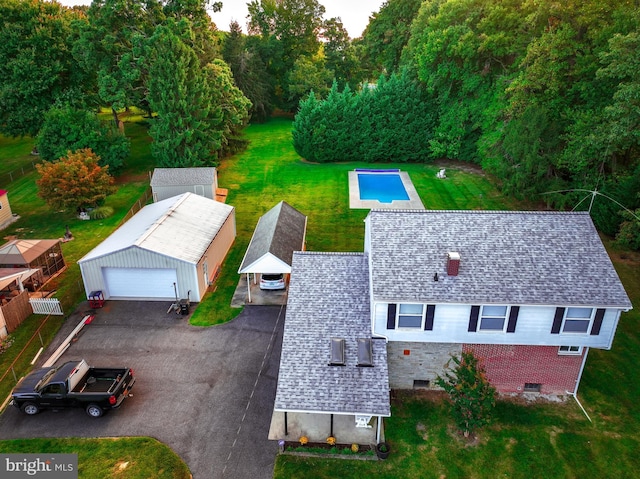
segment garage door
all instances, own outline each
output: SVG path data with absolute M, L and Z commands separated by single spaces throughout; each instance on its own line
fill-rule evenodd
M 177 283 L 176 269 L 147 269 L 125 268 L 103 268 L 103 274 L 109 297 L 168 299 L 175 299 L 174 283 Z

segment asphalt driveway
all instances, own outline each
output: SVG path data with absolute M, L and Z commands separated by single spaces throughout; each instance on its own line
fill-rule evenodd
M 98 310 L 92 324 L 87 325 L 57 363 L 84 358 L 93 366 L 123 366 L 133 368 L 137 379 L 132 396 L 119 408 L 98 419 L 89 418 L 83 410 L 45 411 L 31 418 L 10 407 L 0 416 L 0 439 L 40 437 L 86 437 L 151 436 L 167 444 L 186 461 L 195 479 L 224 478 L 271 478 L 277 443 L 267 439 L 274 401 L 284 319 L 284 308 L 276 306 L 249 306 L 233 321 L 224 325 L 207 328 L 190 327 L 186 317 L 167 312 L 169 302 L 112 302 Z M 56 339 L 41 358 L 43 363 L 85 315 L 80 311 L 70 317 Z

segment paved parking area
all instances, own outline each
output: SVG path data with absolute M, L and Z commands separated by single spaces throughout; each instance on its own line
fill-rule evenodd
M 47 411 L 30 418 L 11 406 L 0 417 L 0 438 L 152 436 L 167 444 L 186 461 L 195 479 L 224 478 L 271 478 L 277 443 L 267 439 L 275 395 L 285 309 L 278 306 L 248 306 L 232 323 L 208 328 L 198 328 L 188 325 L 187 317 L 167 312 L 169 302 L 112 302 L 97 311 L 94 321 L 85 327 L 58 362 L 84 358 L 92 365 L 133 367 L 137 380 L 132 397 L 127 399 L 119 410 L 111 411 L 100 419 L 89 418 L 83 410 Z M 57 338 L 42 357 L 42 363 L 67 336 L 84 316 L 80 311 L 70 317 Z

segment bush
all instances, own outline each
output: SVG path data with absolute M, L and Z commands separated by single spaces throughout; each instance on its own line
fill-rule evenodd
M 94 209 L 90 212 L 90 215 L 91 219 L 104 219 L 109 217 L 113 215 L 114 211 L 112 207 L 108 206 L 101 206 Z
M 2 354 L 8 350 L 14 342 L 14 338 L 11 336 L 7 336 L 4 338 L 0 339 L 0 354 Z

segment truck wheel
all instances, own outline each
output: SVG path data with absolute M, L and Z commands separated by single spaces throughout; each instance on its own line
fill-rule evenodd
M 86 408 L 86 413 L 90 416 L 96 418 L 101 417 L 104 413 L 103 409 L 99 406 L 95 404 L 89 404 Z
M 22 405 L 21 410 L 24 413 L 28 415 L 34 415 L 40 412 L 40 409 L 38 405 L 34 403 L 30 402 L 27 402 Z

